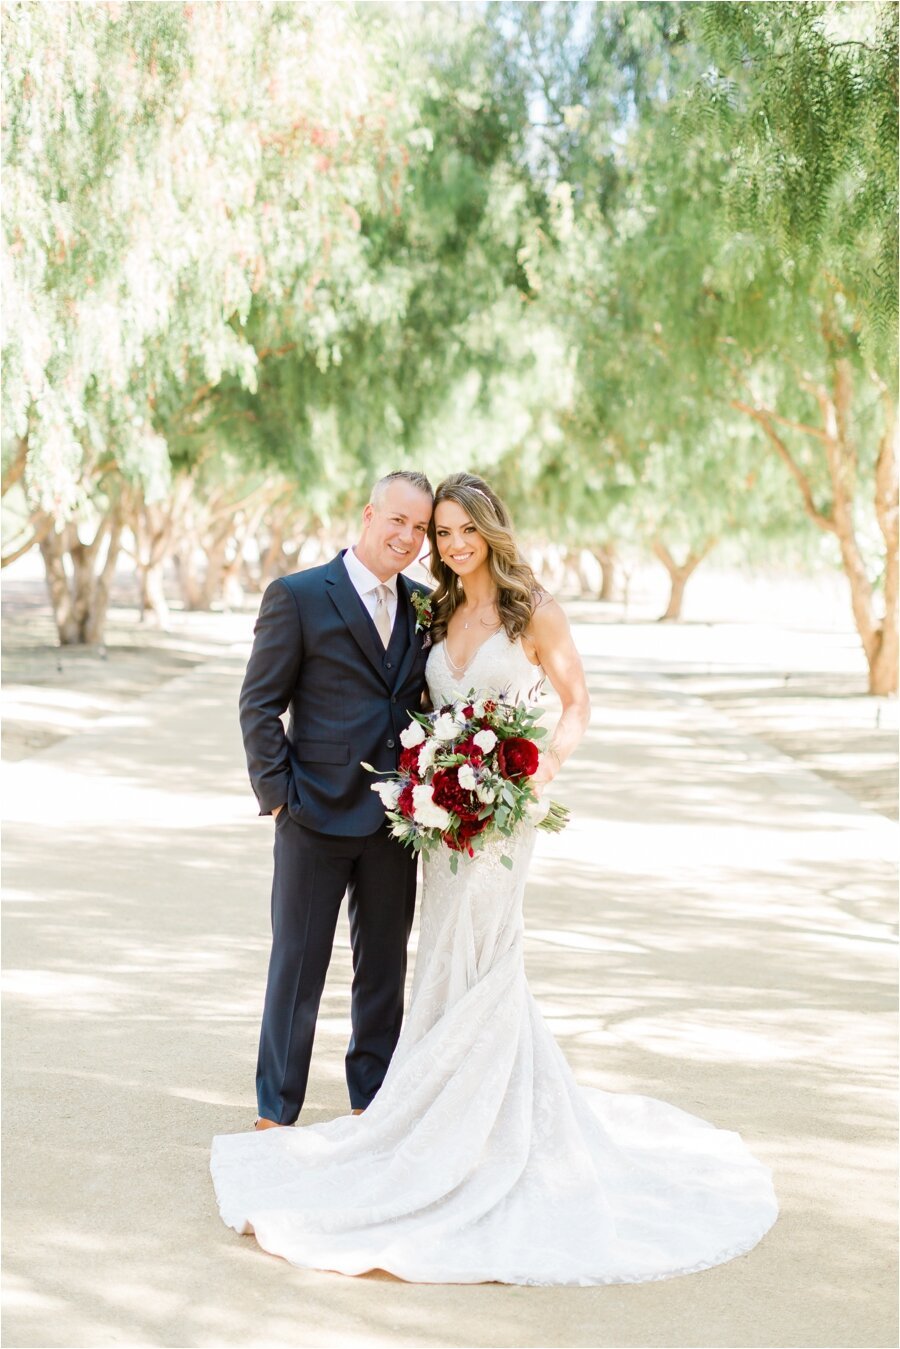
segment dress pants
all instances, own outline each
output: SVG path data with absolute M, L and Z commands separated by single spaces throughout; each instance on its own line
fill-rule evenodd
M 301 826 L 283 807 L 275 821 L 274 872 L 271 909 L 273 938 L 259 1048 L 257 1088 L 259 1115 L 282 1125 L 296 1121 L 305 1097 L 317 1017 L 343 895 L 347 892 L 353 962 L 351 1013 L 352 1033 L 345 1062 L 351 1107 L 365 1109 L 380 1088 L 399 1036 L 403 1013 L 408 941 L 414 914 L 417 860 L 390 835 L 387 823 L 371 836 L 352 838 L 321 834 Z

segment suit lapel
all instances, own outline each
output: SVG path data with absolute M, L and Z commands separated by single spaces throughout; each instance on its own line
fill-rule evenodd
M 413 586 L 401 572 L 398 576 L 398 604 L 402 604 L 407 624 L 408 645 L 403 659 L 400 664 L 393 687 L 398 687 L 408 675 L 414 660 L 420 649 L 423 637 L 415 632 L 416 613 L 411 601 L 410 596 Z
M 384 666 L 384 651 L 378 643 L 377 636 L 366 621 L 359 598 L 344 564 L 342 554 L 338 554 L 327 567 L 325 577 L 328 594 L 363 653 L 386 685 L 391 688 Z

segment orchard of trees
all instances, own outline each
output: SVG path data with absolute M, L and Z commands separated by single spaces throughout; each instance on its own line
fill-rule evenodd
M 717 547 L 748 559 L 823 558 L 844 570 L 873 693 L 896 692 L 898 653 L 897 358 L 897 5 L 885 3 L 638 0 L 589 3 L 129 3 L 11 3 L 4 6 L 3 565 L 39 548 L 61 643 L 101 642 L 112 575 L 123 553 L 133 557 L 142 613 L 166 621 L 163 571 L 176 575 L 185 607 L 205 607 L 314 559 L 340 540 L 370 481 L 394 466 L 417 465 L 434 477 L 469 466 L 495 481 L 527 537 L 597 557 L 605 596 L 614 592 L 618 559 L 644 550 L 669 571 L 673 618 L 690 574 Z

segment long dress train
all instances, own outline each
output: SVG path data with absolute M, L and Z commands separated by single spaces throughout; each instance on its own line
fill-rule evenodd
M 297 1265 L 356 1274 L 377 1268 L 416 1282 L 588 1285 L 656 1280 L 709 1268 L 750 1250 L 772 1225 L 778 1212 L 770 1170 L 752 1155 L 737 1132 L 724 1130 L 657 1098 L 580 1088 L 528 990 L 523 959 L 523 897 L 536 831 L 527 825 L 513 840 L 491 843 L 452 873 L 446 851 L 426 863 L 419 943 L 409 1011 L 383 1087 L 364 1115 L 303 1127 L 217 1136 L 213 1141 L 211 1168 L 222 1219 L 239 1233 L 254 1233 L 259 1245 Z M 435 706 L 474 687 L 479 697 L 504 691 L 514 700 L 534 700 L 541 674 L 502 630 L 481 646 L 464 674 L 452 670 L 442 643 L 429 655 L 428 682 Z M 513 859 L 510 871 L 500 861 L 504 852 Z

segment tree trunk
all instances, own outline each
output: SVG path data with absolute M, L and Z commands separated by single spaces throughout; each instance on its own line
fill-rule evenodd
M 170 612 L 164 589 L 164 572 L 165 562 L 171 553 L 176 522 L 181 519 L 188 507 L 193 481 L 189 474 L 177 480 L 169 497 L 163 502 L 148 502 L 141 492 L 132 497 L 130 521 L 135 541 L 135 562 L 138 582 L 140 619 L 143 624 L 149 614 L 161 629 L 168 630 L 170 626 Z
M 50 528 L 39 544 L 44 561 L 48 591 L 61 645 L 103 644 L 110 591 L 121 541 L 122 521 L 118 504 L 98 525 L 93 539 L 88 543 L 82 543 L 74 523 L 68 522 L 58 531 Z M 109 540 L 103 568 L 97 573 L 97 561 L 104 538 Z M 66 572 L 65 558 L 68 553 L 73 573 L 70 578 Z
M 285 574 L 289 567 L 284 548 L 284 542 L 286 527 L 286 516 L 269 520 L 269 533 L 268 542 L 260 561 L 258 584 L 260 591 L 264 590 L 270 581 Z
M 876 464 L 875 487 L 875 507 L 877 520 L 885 542 L 886 555 L 884 579 L 884 613 L 877 646 L 869 662 L 869 692 L 875 695 L 897 694 L 898 688 L 898 661 L 900 657 L 898 590 L 900 586 L 900 503 L 898 499 L 898 424 L 896 408 L 887 388 L 881 381 L 877 381 L 884 411 L 884 426 Z
M 666 568 L 670 578 L 670 592 L 667 608 L 658 621 L 670 621 L 681 617 L 685 588 L 689 578 L 715 545 L 716 539 L 708 540 L 698 553 L 690 551 L 684 564 L 678 564 L 662 541 L 657 537 L 652 544 L 654 553 Z
M 205 574 L 200 589 L 200 603 L 198 607 L 207 610 L 211 609 L 214 601 L 221 593 L 224 575 L 227 564 L 227 553 L 229 538 L 228 532 L 213 537 L 205 548 L 207 565 Z
M 857 483 L 857 457 L 851 436 L 852 369 L 826 311 L 822 320 L 822 336 L 830 360 L 830 388 L 807 376 L 799 384 L 817 399 L 822 424 L 818 426 L 795 422 L 766 407 L 733 399 L 731 405 L 757 421 L 798 485 L 806 513 L 817 527 L 836 536 L 849 585 L 853 618 L 868 665 L 870 694 L 897 694 L 898 685 L 898 467 L 896 406 L 887 388 L 877 376 L 872 376 L 880 392 L 884 411 L 884 426 L 875 471 L 875 512 L 885 545 L 884 616 L 878 621 L 874 589 L 868 577 L 853 515 Z M 824 513 L 814 501 L 810 480 L 773 423 L 777 422 L 812 437 L 823 445 L 832 491 L 831 514 Z
M 196 611 L 202 607 L 202 586 L 195 559 L 195 545 L 192 537 L 188 536 L 183 539 L 175 558 L 179 587 L 184 608 L 189 611 Z
M 601 585 L 598 597 L 601 601 L 612 602 L 616 596 L 618 559 L 616 554 L 614 545 L 609 544 L 594 549 L 593 554 L 601 568 Z
M 75 644 L 79 641 L 78 628 L 73 615 L 72 597 L 64 563 L 66 550 L 62 533 L 51 529 L 40 542 L 39 546 L 44 562 L 47 588 L 61 646 Z
M 86 615 L 83 629 L 84 635 L 83 639 L 86 643 L 99 645 L 103 644 L 105 637 L 105 629 L 110 593 L 120 549 L 123 524 L 120 511 L 117 507 L 110 522 L 109 540 L 106 558 L 103 566 L 95 581 L 92 602 Z
M 164 589 L 164 559 L 148 564 L 140 564 L 138 568 L 140 618 L 143 623 L 149 613 L 158 627 L 164 632 L 170 629 L 170 612 Z

